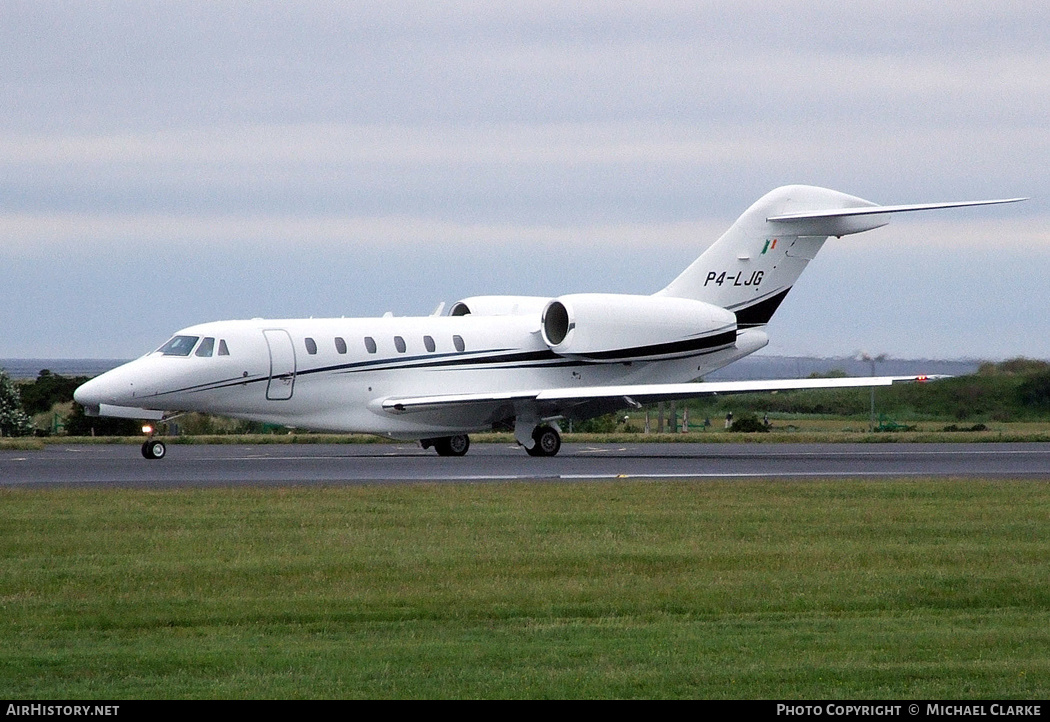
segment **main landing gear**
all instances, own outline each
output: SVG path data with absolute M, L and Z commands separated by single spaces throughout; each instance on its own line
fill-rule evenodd
M 443 437 L 421 440 L 421 444 L 424 450 L 433 446 L 439 456 L 464 456 L 469 449 L 470 445 L 469 435 L 464 434 L 447 437 Z
M 558 429 L 552 426 L 544 425 L 535 428 L 532 434 L 534 443 L 532 448 L 526 448 L 526 452 L 531 456 L 538 457 L 553 457 L 559 452 L 562 442 Z M 424 450 L 433 447 L 439 456 L 464 456 L 470 448 L 469 436 L 465 434 L 451 436 L 423 439 L 419 442 Z M 144 456 L 146 451 L 144 446 Z
M 538 457 L 553 457 L 560 451 L 561 441 L 560 435 L 557 429 L 551 426 L 538 426 L 533 432 L 532 436 L 535 443 L 532 448 L 526 448 L 527 453 L 531 456 Z

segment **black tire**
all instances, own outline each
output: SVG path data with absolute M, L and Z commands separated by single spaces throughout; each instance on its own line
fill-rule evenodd
M 463 434 L 449 437 L 444 437 L 432 440 L 434 446 L 437 452 L 441 456 L 464 456 L 469 449 L 470 443 L 468 435 Z
M 142 454 L 144 458 L 153 460 L 163 458 L 166 453 L 166 447 L 164 443 L 158 440 L 147 440 L 142 447 Z
M 550 457 L 557 455 L 561 446 L 561 440 L 560 435 L 556 429 L 550 426 L 539 426 L 533 433 L 533 437 L 535 444 L 532 449 L 527 449 L 528 453 L 533 456 Z

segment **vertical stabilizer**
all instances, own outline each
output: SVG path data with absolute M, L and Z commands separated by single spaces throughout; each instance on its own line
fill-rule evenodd
M 808 218 L 804 220 L 768 220 L 772 217 L 835 209 L 878 207 L 874 203 L 843 193 L 818 187 L 795 185 L 775 189 L 754 203 L 732 226 L 729 230 L 680 275 L 656 295 L 687 298 L 708 302 L 735 312 L 740 329 L 766 324 L 807 265 L 815 256 L 829 236 L 860 232 L 886 224 L 887 218 L 876 213 L 860 217 Z

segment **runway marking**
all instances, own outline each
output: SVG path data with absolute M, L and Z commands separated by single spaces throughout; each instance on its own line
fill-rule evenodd
M 706 478 L 768 478 L 789 477 L 814 478 L 841 477 L 845 478 L 868 477 L 899 477 L 908 476 L 941 477 L 961 476 L 962 474 L 945 474 L 936 472 L 899 470 L 895 471 L 825 472 L 821 471 L 787 472 L 738 472 L 686 473 L 666 473 L 606 474 L 576 474 L 560 475 L 554 478 L 569 480 L 608 479 L 683 479 Z M 1008 472 L 1007 476 L 1043 476 L 1043 472 L 1029 471 Z
M 724 444 L 694 444 L 688 443 L 681 446 L 701 447 L 713 450 L 723 449 L 723 453 L 730 453 L 734 451 L 741 453 L 760 453 L 765 450 L 773 448 L 774 450 L 765 452 L 772 454 L 778 453 L 807 455 L 817 453 L 824 455 L 855 455 L 859 454 L 876 455 L 891 455 L 905 453 L 954 454 L 955 453 L 982 454 L 1050 453 L 1049 449 L 983 449 L 963 450 L 918 448 L 905 443 L 894 445 L 894 449 L 853 449 L 846 451 L 817 452 L 813 451 L 789 451 L 779 452 L 775 450 L 777 444 L 736 445 L 727 451 Z M 646 448 L 650 444 L 642 443 L 632 447 L 620 447 L 614 450 L 623 451 L 627 450 L 636 451 Z M 611 451 L 615 449 L 601 449 L 589 446 L 587 450 L 602 451 Z M 663 446 L 677 446 L 674 444 L 655 444 Z M 993 442 L 989 442 L 988 446 L 999 446 Z M 582 449 L 575 452 L 581 453 Z
M 892 450 L 872 450 L 860 449 L 845 451 L 789 451 L 749 449 L 719 449 L 717 445 L 710 445 L 703 450 L 692 453 L 665 453 L 651 454 L 656 458 L 674 458 L 689 456 L 707 457 L 711 456 L 728 457 L 766 456 L 771 457 L 812 457 L 898 456 L 911 454 L 934 455 L 983 455 L 990 456 L 1013 455 L 1050 455 L 1050 449 L 933 450 L 929 449 L 899 448 Z M 407 456 L 424 458 L 435 455 L 419 449 L 405 449 L 391 452 L 347 453 L 331 453 L 311 455 L 285 455 L 278 453 L 263 453 L 249 454 L 242 457 L 226 456 L 222 459 L 248 458 L 255 459 L 296 459 L 294 460 Z M 560 456 L 564 458 L 574 455 L 625 452 L 644 454 L 647 443 L 635 447 L 567 449 Z
M 595 480 L 685 479 L 752 478 L 779 478 L 783 477 L 810 478 L 905 477 L 909 476 L 940 477 L 953 476 L 922 471 L 906 471 L 834 472 L 809 471 L 804 472 L 736 473 L 732 472 L 718 473 L 648 473 L 626 474 L 575 474 L 541 475 L 480 475 L 432 476 L 416 479 L 398 478 L 397 481 L 445 481 L 449 482 L 464 481 L 518 481 L 561 480 L 572 481 Z M 1041 472 L 1019 472 L 1010 472 L 1009 476 L 1042 476 Z M 378 480 L 389 480 L 379 476 Z

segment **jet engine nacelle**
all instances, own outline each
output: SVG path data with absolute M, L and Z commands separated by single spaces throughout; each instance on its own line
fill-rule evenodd
M 705 302 L 682 298 L 609 294 L 571 294 L 550 300 L 542 312 L 541 331 L 544 342 L 559 355 L 595 361 L 620 362 L 685 356 L 734 346 L 736 339 L 736 317 L 733 312 Z
M 490 316 L 522 315 L 539 314 L 550 299 L 549 297 L 520 296 L 504 296 L 479 296 L 467 298 L 456 302 L 449 311 L 449 316 L 462 316 L 467 315 Z

